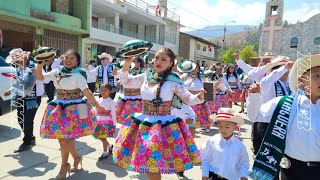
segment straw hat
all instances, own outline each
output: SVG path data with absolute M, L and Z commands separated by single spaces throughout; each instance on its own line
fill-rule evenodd
M 237 115 L 235 115 L 234 111 L 230 108 L 220 108 L 217 113 L 218 114 L 213 114 L 208 117 L 214 121 L 224 121 L 233 122 L 237 124 L 237 126 L 240 126 L 244 124 L 244 120 L 241 116 Z
M 203 72 L 203 76 L 208 77 L 208 76 L 212 76 L 215 72 L 211 70 L 206 70 Z
M 60 55 L 60 50 L 52 47 L 43 47 L 39 46 L 38 49 L 34 50 L 29 56 L 29 60 L 38 62 L 39 61 L 43 61 L 47 60 L 52 59 Z
M 12 64 L 18 61 L 23 61 L 25 56 L 27 56 L 31 53 L 27 51 L 24 51 L 20 48 L 15 48 L 17 49 L 12 49 L 9 53 L 9 54 L 6 59 L 6 63 Z
M 182 73 L 189 73 L 195 70 L 197 65 L 195 63 L 188 60 L 186 60 L 182 62 L 177 65 L 177 70 Z
M 289 57 L 283 56 L 278 56 L 278 57 L 274 59 L 269 63 L 265 65 L 265 69 L 267 73 L 269 73 L 273 70 L 271 69 L 277 66 L 284 65 L 288 62 L 291 61 Z
M 294 64 L 289 74 L 289 85 L 291 90 L 295 92 L 296 92 L 299 87 L 298 77 L 300 77 L 308 70 L 314 67 L 320 66 L 320 53 L 318 54 L 317 54 L 301 58 L 297 59 Z
M 127 57 L 136 56 L 140 54 L 142 54 L 148 51 L 152 48 L 153 44 L 151 42 L 147 42 L 140 40 L 131 40 L 124 44 L 122 48 L 119 49 L 119 51 L 117 51 L 115 56 L 118 57 Z
M 263 56 L 259 57 L 262 59 L 269 58 L 271 59 L 275 57 L 275 55 L 274 55 L 270 52 L 266 52 Z
M 104 52 L 100 55 L 98 55 L 98 57 L 99 59 L 106 58 L 111 62 L 113 59 L 113 57 L 109 54 Z

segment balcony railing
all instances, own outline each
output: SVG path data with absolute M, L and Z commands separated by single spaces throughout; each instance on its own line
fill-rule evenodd
M 129 31 L 124 29 L 118 28 L 116 28 L 113 24 L 109 24 L 99 23 L 95 21 L 92 21 L 92 27 L 107 31 L 114 33 L 115 33 L 130 37 L 143 40 L 152 42 L 158 44 L 164 45 L 164 41 L 160 41 L 158 40 L 154 37 L 150 37 L 143 34 L 138 33 Z
M 166 18 L 175 22 L 180 22 L 180 16 L 169 10 L 164 8 L 161 8 L 160 13 L 161 14 L 157 14 L 156 11 L 157 11 L 156 8 L 157 5 L 152 5 L 145 2 L 141 0 L 118 0 L 114 2 L 118 4 L 123 4 L 125 3 L 130 5 L 153 16 L 159 17 Z

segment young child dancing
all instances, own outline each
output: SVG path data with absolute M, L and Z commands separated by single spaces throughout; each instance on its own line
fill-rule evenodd
M 100 112 L 96 112 L 97 114 L 97 126 L 95 130 L 94 137 L 99 139 L 102 142 L 104 151 L 98 160 L 100 161 L 107 158 L 112 152 L 113 146 L 109 144 L 109 143 L 106 138 L 109 137 L 113 137 L 115 130 L 116 122 L 116 118 L 115 103 L 110 97 L 111 92 L 112 94 L 112 85 L 108 84 L 103 84 L 101 87 L 101 96 L 98 100 L 99 105 L 103 107 L 104 111 Z

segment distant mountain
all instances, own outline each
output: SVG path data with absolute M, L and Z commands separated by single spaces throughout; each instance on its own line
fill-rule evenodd
M 213 26 L 208 26 L 201 29 L 187 32 L 186 33 L 199 37 L 206 39 L 210 39 L 220 37 L 222 37 L 224 32 L 223 33 L 224 26 L 222 25 L 217 25 Z M 227 25 L 226 28 L 226 35 L 228 35 L 244 31 L 255 29 L 259 27 L 260 26 L 242 25 Z

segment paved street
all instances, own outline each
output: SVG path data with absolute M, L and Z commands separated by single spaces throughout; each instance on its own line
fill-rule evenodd
M 17 154 L 13 153 L 13 152 L 22 142 L 23 133 L 21 133 L 20 128 L 16 120 L 16 111 L 0 116 L 0 163 L 0 179 L 8 180 L 17 179 L 40 179 L 38 180 L 53 179 L 58 174 L 60 165 L 60 154 L 58 142 L 57 140 L 51 140 L 41 139 L 39 135 L 39 130 L 41 119 L 45 109 L 47 97 L 44 97 L 36 115 L 34 128 L 34 134 L 36 137 L 37 145 L 28 151 Z M 77 140 L 76 147 L 83 157 L 83 170 L 75 173 L 72 173 L 69 179 L 80 180 L 85 180 L 90 179 L 94 180 L 115 179 L 146 179 L 146 175 L 133 172 L 129 172 L 119 167 L 114 164 L 111 157 L 104 161 L 100 162 L 96 161 L 102 152 L 102 147 L 101 142 L 90 136 Z M 250 149 L 251 143 L 250 139 L 251 123 L 246 120 L 244 125 L 241 130 L 241 139 L 246 145 L 252 165 L 252 154 Z M 212 127 L 211 133 L 206 133 L 198 129 L 195 141 L 199 147 L 208 137 L 217 133 L 216 127 Z M 199 165 L 185 172 L 185 179 L 201 179 L 201 170 Z M 176 175 L 163 175 L 163 179 L 174 180 L 179 179 Z M 115 138 L 109 138 L 109 142 L 114 143 Z M 240 110 L 239 106 L 235 106 L 236 113 Z M 70 158 L 69 163 L 73 164 L 73 162 Z M 240 115 L 247 118 L 244 113 Z M 117 130 L 119 129 L 120 125 L 117 125 Z

